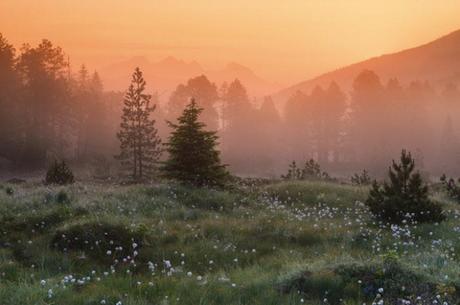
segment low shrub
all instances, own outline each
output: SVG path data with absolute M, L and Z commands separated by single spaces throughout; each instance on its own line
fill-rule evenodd
M 423 183 L 421 176 L 418 172 L 414 172 L 415 166 L 415 162 L 410 153 L 403 150 L 401 154 L 400 163 L 394 161 L 389 170 L 389 177 L 390 181 L 380 184 L 374 181 L 366 203 L 375 217 L 383 221 L 393 223 L 400 223 L 404 221 L 417 222 L 441 222 L 445 217 L 442 213 L 442 207 L 437 203 L 429 199 L 428 186 Z
M 45 183 L 48 184 L 56 184 L 60 185 L 71 184 L 75 182 L 74 176 L 71 170 L 65 162 L 65 161 L 58 162 L 56 159 L 51 166 L 49 168 L 46 174 Z
M 360 173 L 355 173 L 351 178 L 351 183 L 354 185 L 369 185 L 372 183 L 371 178 L 366 170 L 364 170 Z
M 12 187 L 8 186 L 5 188 L 5 193 L 8 195 L 12 196 L 14 193 L 14 189 Z
M 442 184 L 443 185 L 445 190 L 449 196 L 451 198 L 457 202 L 460 203 L 460 178 L 456 181 L 452 178 L 447 178 L 446 175 L 442 175 L 440 179 Z
M 60 190 L 56 195 L 56 202 L 61 204 L 65 204 L 70 203 L 70 198 L 68 194 L 63 190 Z
M 333 180 L 327 172 L 321 170 L 320 164 L 313 159 L 308 159 L 305 163 L 303 168 L 299 168 L 296 163 L 296 161 L 292 161 L 289 167 L 288 171 L 286 175 L 282 175 L 281 178 L 287 180 Z

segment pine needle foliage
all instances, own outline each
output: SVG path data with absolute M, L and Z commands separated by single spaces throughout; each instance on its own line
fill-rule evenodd
M 120 154 L 116 157 L 121 163 L 124 169 L 129 170 L 133 179 L 138 180 L 146 178 L 151 178 L 155 173 L 161 153 L 161 141 L 156 128 L 155 121 L 151 116 L 157 106 L 151 104 L 151 95 L 145 93 L 146 85 L 143 75 L 139 68 L 136 68 L 133 74 L 131 83 L 125 95 L 123 103 L 124 103 L 120 126 L 120 130 L 117 134 L 120 144 Z
M 364 169 L 361 173 L 355 173 L 351 178 L 351 183 L 354 185 L 370 185 L 372 182 L 371 178 L 367 170 Z
M 178 119 L 176 124 L 169 122 L 168 123 L 173 130 L 166 145 L 167 151 L 169 155 L 162 168 L 164 174 L 167 178 L 176 180 L 182 183 L 200 187 L 206 186 L 213 187 L 223 187 L 229 177 L 225 164 L 221 164 L 220 156 L 220 152 L 216 149 L 218 137 L 215 131 L 209 131 L 205 130 L 205 124 L 199 121 L 199 117 L 203 109 L 199 107 L 193 98 L 183 111 L 182 115 Z
M 385 222 L 396 223 L 408 222 L 412 223 L 423 222 L 441 222 L 444 218 L 441 206 L 437 203 L 430 200 L 428 193 L 428 186 L 423 182 L 419 172 L 414 172 L 415 168 L 415 161 L 409 152 L 402 150 L 399 164 L 393 161 L 388 173 L 389 180 L 380 184 L 376 181 L 373 182 L 366 204 L 375 217 Z
M 282 175 L 281 178 L 287 180 L 330 180 L 331 178 L 327 172 L 321 170 L 320 164 L 313 159 L 310 159 L 305 162 L 303 169 L 298 167 L 296 161 L 292 161 L 289 165 L 288 171 L 286 175 Z
M 450 198 L 451 198 L 457 202 L 460 203 L 460 177 L 456 182 L 453 178 L 449 178 L 444 174 L 443 174 L 440 179 L 446 191 Z
M 72 171 L 65 161 L 60 161 L 55 160 L 51 165 L 47 171 L 45 181 L 46 184 L 54 184 L 63 185 L 70 184 L 74 183 L 75 180 L 74 175 Z

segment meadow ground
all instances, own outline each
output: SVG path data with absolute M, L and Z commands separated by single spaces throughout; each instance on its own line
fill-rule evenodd
M 290 182 L 242 183 L 228 190 L 218 191 L 163 184 L 122 186 L 103 183 L 79 183 L 64 187 L 44 186 L 38 182 L 0 186 L 0 305 L 81 304 L 143 305 L 148 304 L 409 304 L 460 304 L 460 207 L 447 199 L 441 192 L 432 191 L 433 199 L 442 202 L 448 220 L 440 224 L 390 226 L 374 222 L 363 203 L 367 195 L 367 188 L 328 182 L 306 182 Z

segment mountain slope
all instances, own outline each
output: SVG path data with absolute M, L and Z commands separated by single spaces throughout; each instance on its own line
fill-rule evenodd
M 251 96 L 256 96 L 260 97 L 275 90 L 280 88 L 273 84 L 263 79 L 257 75 L 249 68 L 240 64 L 234 62 L 228 63 L 222 70 L 207 71 L 206 74 L 212 81 L 218 84 L 225 82 L 229 83 L 235 79 L 239 79 L 243 85 L 247 88 Z
M 151 90 L 158 91 L 164 100 L 180 83 L 186 83 L 188 79 L 204 74 L 219 87 L 224 82 L 230 82 L 237 78 L 246 86 L 251 96 L 262 96 L 280 88 L 266 81 L 257 75 L 249 68 L 237 63 L 230 63 L 223 68 L 218 70 L 205 70 L 196 61 L 188 62 L 172 57 L 168 57 L 158 62 L 150 62 L 146 57 L 134 57 L 125 61 L 116 63 L 104 68 L 100 72 L 106 89 L 111 90 L 125 90 L 129 84 L 130 77 L 135 67 L 140 67 Z
M 205 70 L 196 62 L 186 62 L 173 57 L 169 57 L 157 62 L 150 62 L 146 57 L 134 57 L 125 61 L 119 62 L 104 68 L 100 72 L 106 89 L 111 90 L 124 90 L 128 87 L 132 73 L 136 67 L 140 67 L 149 86 L 153 90 L 161 93 L 170 91 L 180 83 L 186 81 L 188 78 L 203 74 Z
M 367 69 L 375 71 L 383 81 L 396 77 L 403 83 L 407 83 L 416 80 L 427 80 L 436 85 L 442 85 L 451 82 L 456 83 L 460 81 L 460 29 L 436 40 L 420 46 L 395 53 L 379 56 L 338 69 L 321 75 L 313 79 L 302 82 L 282 90 L 277 93 L 273 96 L 276 101 L 283 102 L 298 90 L 308 92 L 316 85 L 326 86 L 332 81 L 336 81 L 340 86 L 346 90 L 350 88 L 354 78 L 363 70 Z

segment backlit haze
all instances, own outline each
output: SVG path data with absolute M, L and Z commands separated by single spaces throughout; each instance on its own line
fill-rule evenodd
M 200 118 L 208 130 L 216 131 L 223 161 L 234 175 L 279 178 L 293 161 L 303 164 L 312 158 L 333 175 L 345 177 L 365 169 L 376 177 L 383 177 L 391 161 L 405 148 L 416 157 L 419 168 L 428 176 L 438 177 L 442 174 L 460 177 L 460 0 L 427 1 L 423 0 L 373 1 L 369 0 L 267 1 L 233 0 L 229 1 L 79 0 L 0 0 L 0 168 L 43 168 L 52 158 L 64 158 L 84 167 L 104 157 L 114 170 L 122 165 L 112 157 L 120 150 L 119 134 L 125 111 L 127 90 L 134 70 L 138 66 L 146 82 L 145 92 L 152 95 L 152 104 L 157 105 L 151 117 L 164 144 L 169 141 L 172 129 L 166 122 L 175 122 L 192 98 L 204 109 Z
M 137 56 L 144 56 L 151 61 L 158 61 L 170 56 L 190 62 L 195 60 L 206 69 L 220 69 L 230 62 L 236 62 L 250 68 L 260 77 L 270 82 L 285 86 L 307 79 L 322 73 L 366 58 L 415 46 L 432 40 L 460 28 L 460 2 L 455 0 L 433 1 L 410 0 L 404 1 L 240 1 L 156 1 L 152 0 L 122 1 L 105 0 L 89 1 L 42 0 L 38 1 L 2 0 L 0 4 L 0 31 L 17 47 L 26 42 L 36 45 L 42 38 L 47 38 L 63 48 L 70 57 L 73 65 L 78 66 L 84 63 L 93 69 L 101 69 L 114 63 Z

